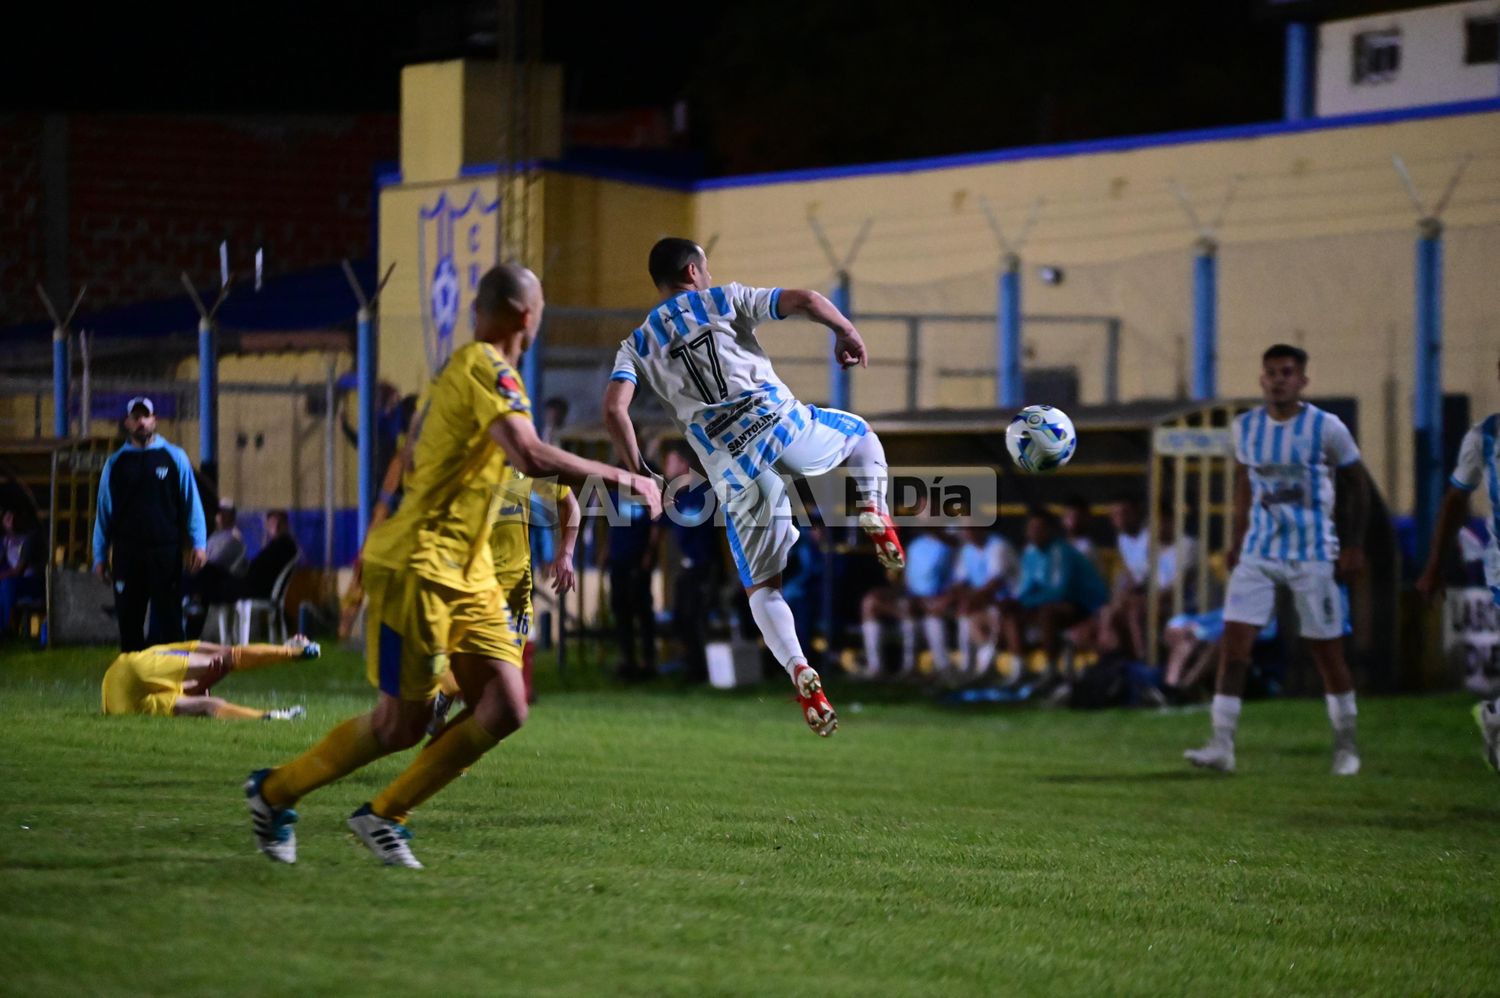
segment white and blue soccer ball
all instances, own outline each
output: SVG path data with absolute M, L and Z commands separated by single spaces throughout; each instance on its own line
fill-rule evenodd
M 1061 409 L 1046 405 L 1030 405 L 1015 414 L 1006 431 L 1006 443 L 1008 451 L 1018 467 L 1027 473 L 1042 474 L 1054 472 L 1069 462 L 1076 451 L 1077 438 L 1072 421 Z

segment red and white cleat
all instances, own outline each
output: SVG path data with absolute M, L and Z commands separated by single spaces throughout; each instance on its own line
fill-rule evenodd
M 820 677 L 816 671 L 805 663 L 800 663 L 795 667 L 793 678 L 797 693 L 797 699 L 809 728 L 820 737 L 828 737 L 836 731 L 838 725 L 837 714 L 823 692 Z
M 874 544 L 877 556 L 882 566 L 889 570 L 902 570 L 905 564 L 905 553 L 894 524 L 888 513 L 877 508 L 874 503 L 863 502 L 858 505 L 858 515 L 859 525 Z

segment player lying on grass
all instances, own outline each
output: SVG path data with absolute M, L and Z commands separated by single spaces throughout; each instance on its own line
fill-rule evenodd
M 783 571 L 798 534 L 781 474 L 818 476 L 847 463 L 851 470 L 859 522 L 887 570 L 904 567 L 904 552 L 886 507 L 887 466 L 883 446 L 864 420 L 851 413 L 805 405 L 777 377 L 754 331 L 762 323 L 798 314 L 832 330 L 834 355 L 841 367 L 867 366 L 867 349 L 853 323 L 823 296 L 811 290 L 752 288 L 733 283 L 714 285 L 703 249 L 687 239 L 664 238 L 651 249 L 647 268 L 663 300 L 620 346 L 604 399 L 606 427 L 626 468 L 644 469 L 629 409 L 638 385 L 646 385 L 659 395 L 700 460 L 725 511 L 729 543 L 755 621 L 770 651 L 791 677 L 807 724 L 818 736 L 830 736 L 838 719 L 799 643 L 793 614 L 781 591 Z
M 114 715 L 190 716 L 245 720 L 294 720 L 306 713 L 302 706 L 265 710 L 241 706 L 209 694 L 211 689 L 231 673 L 297 660 L 316 659 L 320 654 L 319 645 L 298 634 L 283 646 L 267 644 L 228 646 L 195 641 L 156 645 L 137 652 L 120 654 L 111 664 L 103 677 L 101 696 L 103 714 Z
M 1500 470 L 1497 466 L 1497 436 L 1500 432 L 1500 413 L 1495 413 L 1472 427 L 1463 439 L 1458 456 L 1430 543 L 1428 560 L 1416 588 L 1430 599 L 1440 596 L 1445 588 L 1442 571 L 1444 554 L 1451 549 L 1454 539 L 1467 516 L 1470 495 L 1483 484 L 1489 505 L 1488 538 L 1483 560 L 1486 581 L 1496 605 L 1500 607 Z M 1473 716 L 1484 739 L 1486 760 L 1500 772 L 1500 698 L 1474 705 Z

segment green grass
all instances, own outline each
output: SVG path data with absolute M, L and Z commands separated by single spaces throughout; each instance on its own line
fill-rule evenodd
M 286 759 L 372 699 L 352 655 L 230 678 L 220 691 L 246 704 L 307 702 L 310 718 L 297 726 L 96 716 L 105 651 L 40 654 L 0 649 L 0 939 L 4 939 L 0 992 L 12 994 L 770 994 L 1494 994 L 1499 988 L 1500 781 L 1482 765 L 1465 702 L 1458 697 L 1367 699 L 1360 706 L 1366 773 L 1349 781 L 1326 776 L 1327 728 L 1320 701 L 1253 703 L 1246 709 L 1237 778 L 1189 773 L 1177 756 L 1206 733 L 1204 713 L 955 711 L 917 702 L 858 702 L 860 687 L 833 688 L 844 728 L 826 743 L 806 732 L 780 686 L 749 694 L 602 689 L 544 694 L 528 727 L 414 816 L 414 848 L 428 870 L 384 869 L 351 842 L 341 822 L 402 765 L 387 759 L 303 801 L 297 866 L 275 866 L 254 852 L 238 786 L 248 770 Z

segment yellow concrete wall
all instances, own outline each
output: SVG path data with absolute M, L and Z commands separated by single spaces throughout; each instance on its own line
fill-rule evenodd
M 219 410 L 220 495 L 247 509 L 281 508 L 322 510 L 324 503 L 325 459 L 325 423 L 321 413 L 311 414 L 303 397 L 257 395 L 220 391 Z M 247 382 L 290 386 L 307 385 L 322 398 L 330 361 L 341 376 L 354 369 L 351 353 L 280 352 L 263 354 L 223 356 L 219 362 L 220 383 Z M 357 504 L 357 452 L 338 425 L 339 412 L 335 412 L 334 506 L 343 509 Z M 158 431 L 183 448 L 198 462 L 198 423 L 196 419 L 160 420 Z M 194 357 L 180 363 L 173 376 L 195 393 L 198 364 Z M 346 401 L 350 426 L 356 425 L 352 395 Z M 96 422 L 96 432 L 112 433 L 114 424 Z
M 1276 339 L 1300 342 L 1313 354 L 1313 391 L 1360 398 L 1362 444 L 1378 482 L 1394 483 L 1397 506 L 1409 507 L 1414 212 L 1391 164 L 1392 154 L 1403 156 L 1423 197 L 1431 205 L 1464 155 L 1474 156 L 1446 213 L 1444 383 L 1449 392 L 1469 392 L 1476 414 L 1500 408 L 1493 367 L 1500 348 L 1500 310 L 1492 286 L 1500 261 L 1500 114 L 1491 113 L 1120 152 L 830 180 L 727 188 L 694 195 L 696 228 L 720 237 L 711 266 L 719 279 L 829 287 L 834 276 L 806 221 L 815 212 L 836 248 L 846 247 L 867 217 L 874 223 L 855 267 L 855 310 L 994 312 L 998 248 L 979 201 L 986 196 L 1008 234 L 1017 232 L 1039 198 L 1042 203 L 1024 251 L 1023 301 L 1027 313 L 1101 313 L 1123 319 L 1122 397 L 1170 396 L 1186 381 L 1192 328 L 1191 271 L 1195 234 L 1168 183 L 1175 179 L 1204 219 L 1216 217 L 1232 178 L 1239 178 L 1220 232 L 1220 389 L 1226 395 L 1255 395 L 1258 353 Z M 994 329 L 980 325 L 933 325 L 923 340 L 923 405 L 980 405 L 993 396 L 992 380 L 935 377 L 932 368 L 992 365 Z M 1103 346 L 1096 332 L 1029 325 L 1025 330 L 1029 364 L 1078 364 L 1086 402 L 1102 400 Z M 855 374 L 854 406 L 875 411 L 903 377 L 886 369 Z M 890 324 L 871 325 L 873 350 L 903 355 L 905 338 Z M 793 389 L 824 394 L 824 374 L 805 363 L 789 371 Z M 1067 276 L 1059 287 L 1042 284 L 1034 269 L 1042 262 L 1063 267 Z M 819 357 L 821 351 L 769 342 L 774 356 Z
M 531 191 L 543 245 L 536 250 L 550 305 L 645 309 L 655 300 L 644 265 L 649 245 L 667 233 L 717 241 L 710 264 L 716 279 L 829 289 L 835 276 L 807 221 L 815 214 L 839 253 L 871 219 L 870 235 L 853 267 L 856 312 L 994 314 L 1000 250 L 981 205 L 986 201 L 1012 236 L 1039 203 L 1022 255 L 1024 307 L 1027 315 L 1092 314 L 1122 321 L 1122 398 L 1175 397 L 1189 380 L 1195 230 L 1172 188 L 1178 187 L 1203 220 L 1216 218 L 1234 188 L 1219 230 L 1220 389 L 1224 395 L 1254 395 L 1260 350 L 1278 339 L 1301 343 L 1311 352 L 1314 393 L 1357 396 L 1361 404 L 1359 434 L 1373 473 L 1401 508 L 1409 507 L 1414 212 L 1390 159 L 1402 155 L 1429 206 L 1463 156 L 1473 157 L 1446 213 L 1444 378 L 1448 391 L 1468 392 L 1476 415 L 1500 408 L 1493 371 L 1500 340 L 1500 310 L 1491 285 L 1500 263 L 1500 112 L 1384 124 L 840 178 L 718 187 L 693 193 L 550 171 Z M 422 371 L 422 277 L 410 262 L 419 243 L 417 210 L 445 192 L 453 199 L 477 188 L 494 197 L 493 179 L 414 184 L 385 190 L 381 199 L 381 259 L 399 261 L 383 311 L 382 374 L 413 390 Z M 980 407 L 993 398 L 994 327 L 990 317 L 976 322 L 930 322 L 921 327 L 919 405 Z M 1085 403 L 1104 400 L 1103 325 L 1068 327 L 1028 323 L 1024 331 L 1029 366 L 1077 366 Z M 905 405 L 907 332 L 904 322 L 864 323 L 876 365 L 853 375 L 853 406 L 869 413 Z M 827 396 L 827 335 L 803 324 L 768 327 L 764 341 L 793 390 L 813 400 Z M 625 331 L 613 321 L 549 323 L 550 343 L 609 352 Z M 1035 269 L 1045 263 L 1064 269 L 1061 285 L 1043 284 Z
M 695 221 L 696 198 L 676 191 L 550 171 L 546 177 L 546 279 L 549 302 L 559 305 L 647 309 L 657 300 L 645 266 L 651 245 L 664 236 L 679 235 L 706 241 L 708 236 Z

